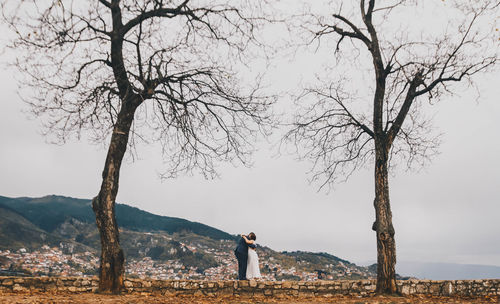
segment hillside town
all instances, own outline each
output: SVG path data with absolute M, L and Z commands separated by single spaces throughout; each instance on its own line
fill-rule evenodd
M 99 264 L 99 258 L 93 252 L 70 253 L 65 250 L 63 244 L 59 247 L 50 247 L 46 245 L 37 250 L 30 251 L 24 247 L 18 250 L 0 250 L 0 268 L 2 273 L 12 275 L 57 276 L 79 276 L 83 277 L 96 275 Z M 159 279 L 163 280 L 174 279 L 219 280 L 231 280 L 237 278 L 237 263 L 232 250 L 217 250 L 209 248 L 204 251 L 214 256 L 218 263 L 217 267 L 208 268 L 203 271 L 195 267 L 187 267 L 178 260 L 156 261 L 147 256 L 140 259 L 129 259 L 126 263 L 126 275 L 130 277 Z M 322 279 L 331 280 L 339 276 L 327 275 L 325 271 L 310 272 L 298 269 L 294 266 L 290 267 L 284 267 L 272 257 L 267 257 L 264 251 L 260 261 L 260 266 L 263 280 L 273 281 L 287 279 L 293 279 L 307 281 Z M 352 270 L 341 262 L 335 269 L 343 268 L 344 274 L 349 274 Z M 194 252 L 200 249 L 190 245 L 182 244 Z M 326 270 L 334 265 L 325 265 Z M 360 276 L 368 274 L 359 271 Z

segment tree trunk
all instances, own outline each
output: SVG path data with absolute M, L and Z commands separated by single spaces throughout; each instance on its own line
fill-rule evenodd
M 380 294 L 395 294 L 399 292 L 396 283 L 395 263 L 396 265 L 396 249 L 394 236 L 395 232 L 392 223 L 392 213 L 390 207 L 388 175 L 387 165 L 388 165 L 388 150 L 386 142 L 376 144 L 375 181 L 375 199 L 374 203 L 376 215 L 376 220 L 373 226 L 373 230 L 377 233 L 377 281 L 376 292 Z
M 99 194 L 92 200 L 92 207 L 96 216 L 96 222 L 100 233 L 101 245 L 101 256 L 99 274 L 99 292 L 104 293 L 118 293 L 123 289 L 124 269 L 124 255 L 119 242 L 119 233 L 115 215 L 115 200 L 117 195 L 119 182 L 119 173 L 122 160 L 127 148 L 128 138 L 136 107 L 129 106 L 124 102 L 113 130 L 102 176 L 102 182 Z

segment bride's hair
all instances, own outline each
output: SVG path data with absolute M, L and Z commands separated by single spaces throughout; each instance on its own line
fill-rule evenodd
M 252 231 L 249 235 L 249 239 L 256 241 L 254 240 L 256 240 L 256 236 Z

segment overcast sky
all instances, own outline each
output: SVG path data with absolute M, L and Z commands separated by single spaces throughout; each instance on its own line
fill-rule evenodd
M 255 231 L 259 243 L 277 250 L 323 251 L 357 263 L 363 263 L 376 260 L 376 245 L 375 234 L 371 229 L 374 218 L 373 200 L 374 196 L 372 166 L 357 172 L 345 183 L 337 185 L 329 192 L 317 192 L 318 185 L 308 184 L 306 175 L 311 163 L 296 161 L 293 156 L 276 157 L 276 148 L 264 141 L 257 144 L 258 150 L 254 157 L 254 166 L 249 168 L 224 165 L 220 167 L 221 179 L 205 180 L 200 176 L 186 176 L 171 180 L 161 181 L 157 175 L 162 169 L 162 159 L 157 146 L 139 147 L 139 159 L 133 162 L 130 158 L 122 165 L 118 202 L 128 204 L 156 214 L 179 217 L 209 225 L 233 234 Z M 459 95 L 445 99 L 430 109 L 436 127 L 444 134 L 440 154 L 423 170 L 409 173 L 400 168 L 390 178 L 391 202 L 396 235 L 398 261 L 448 262 L 455 263 L 500 265 L 500 149 L 500 73 L 496 72 L 476 78 L 481 94 L 477 102 L 475 92 L 463 91 Z M 74 141 L 62 146 L 47 144 L 41 134 L 38 120 L 30 120 L 21 112 L 26 108 L 16 93 L 15 70 L 2 67 L 0 74 L 1 109 L 0 114 L 0 195 L 12 197 L 27 196 L 33 197 L 53 194 L 90 199 L 98 193 L 106 147 L 93 145 L 85 141 Z M 293 68 L 288 64 L 277 64 L 270 73 L 281 79 L 280 86 L 295 86 L 294 82 L 316 65 L 299 56 Z M 281 108 L 290 101 L 285 98 L 280 101 Z M 5 54 L 1 56 L 4 62 L 13 58 Z

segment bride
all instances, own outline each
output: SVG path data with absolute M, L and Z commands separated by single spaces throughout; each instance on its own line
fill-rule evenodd
M 258 256 L 255 248 L 248 247 L 248 257 L 247 264 L 246 279 L 250 279 L 261 278 L 261 274 L 260 273 Z M 248 235 L 248 237 L 242 234 L 242 236 L 247 244 L 255 244 L 256 237 L 254 233 L 253 232 Z

